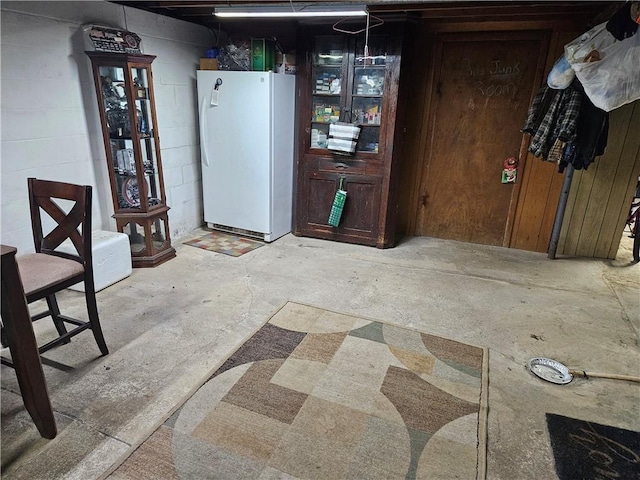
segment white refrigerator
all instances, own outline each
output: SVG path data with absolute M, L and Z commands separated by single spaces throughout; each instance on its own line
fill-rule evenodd
M 268 242 L 273 241 L 291 231 L 292 217 L 295 111 L 295 76 L 268 72 L 226 71 L 208 71 L 198 70 L 197 77 L 204 218 L 209 227 L 256 236 Z

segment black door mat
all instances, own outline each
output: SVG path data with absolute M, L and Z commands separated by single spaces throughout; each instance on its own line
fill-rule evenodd
M 556 472 L 560 480 L 633 479 L 640 480 L 640 432 L 633 431 L 581 420 L 554 414 L 547 413 L 546 418 L 555 462 Z

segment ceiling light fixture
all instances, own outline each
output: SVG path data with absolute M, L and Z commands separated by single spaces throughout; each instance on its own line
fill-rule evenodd
M 227 18 L 276 18 L 299 17 L 338 17 L 367 16 L 366 6 L 338 5 L 334 7 L 328 6 L 309 6 L 300 8 L 300 10 L 295 10 L 290 7 L 272 6 L 244 7 L 216 7 L 213 14 L 218 17 Z

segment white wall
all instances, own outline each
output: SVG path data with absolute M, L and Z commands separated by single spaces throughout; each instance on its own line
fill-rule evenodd
M 163 166 L 171 234 L 173 239 L 203 223 L 199 142 L 197 128 L 196 72 L 200 57 L 213 40 L 211 32 L 203 27 L 131 8 L 96 0 L 64 2 L 1 2 L 1 38 L 0 89 L 1 97 L 0 192 L 0 242 L 18 247 L 19 253 L 33 252 L 27 190 L 27 177 L 33 177 L 92 185 L 94 189 L 93 216 L 95 229 L 115 230 L 108 174 L 90 63 L 84 52 L 87 46 L 80 26 L 87 22 L 129 29 L 141 36 L 143 53 L 158 56 L 152 64 Z

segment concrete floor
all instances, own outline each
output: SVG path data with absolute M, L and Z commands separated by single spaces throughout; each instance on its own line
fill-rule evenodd
M 640 384 L 606 379 L 577 379 L 565 387 L 547 383 L 529 374 L 524 365 L 533 356 L 546 356 L 588 371 L 640 375 L 640 265 L 631 264 L 630 244 L 626 236 L 616 261 L 573 258 L 547 259 L 545 254 L 426 238 L 406 238 L 395 248 L 387 250 L 289 236 L 237 258 L 209 252 L 175 242 L 178 257 L 153 269 L 134 269 L 132 276 L 98 293 L 98 302 L 102 324 L 111 353 L 101 358 L 90 332 L 76 337 L 73 342 L 45 354 L 45 372 L 60 434 L 51 442 L 40 438 L 23 406 L 13 371 L 2 366 L 2 476 L 7 479 L 63 478 L 84 480 L 97 478 L 151 432 L 177 403 L 190 393 L 214 367 L 283 304 L 289 300 L 394 323 L 490 349 L 488 479 L 556 479 L 544 415 L 549 412 L 640 431 Z M 70 290 L 62 296 L 61 305 L 68 313 L 83 315 L 83 296 Z M 35 325 L 41 342 L 53 330 L 45 319 Z

